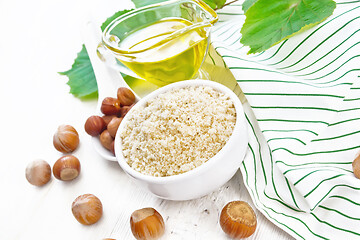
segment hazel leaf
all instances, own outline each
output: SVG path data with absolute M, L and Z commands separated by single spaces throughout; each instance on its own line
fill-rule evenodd
M 86 50 L 85 45 L 82 45 L 82 49 L 77 55 L 77 57 L 74 62 L 71 69 L 67 71 L 58 73 L 62 75 L 66 75 L 69 79 L 67 83 L 70 87 L 70 93 L 79 98 L 97 98 L 97 84 L 95 76 L 88 54 Z
M 107 26 L 114 20 L 122 15 L 127 13 L 133 10 L 134 9 L 129 9 L 131 10 L 124 10 L 116 12 L 115 14 L 108 18 L 107 19 L 101 26 L 101 30 L 104 31 Z
M 245 0 L 243 4 L 242 3 L 242 8 L 245 14 L 245 12 L 258 0 Z
M 95 76 L 85 45 L 82 45 L 82 49 L 77 55 L 77 57 L 74 62 L 70 70 L 62 72 L 59 72 L 59 74 L 67 76 L 69 80 L 67 83 L 70 87 L 70 93 L 76 97 L 82 99 L 90 99 L 97 98 L 98 94 L 97 82 Z M 132 10 L 123 10 L 117 12 L 106 20 L 101 26 L 102 32 L 111 22 L 111 21 L 124 14 Z
M 261 52 L 301 31 L 305 30 L 323 21 L 331 15 L 336 7 L 336 3 L 332 0 L 279 0 L 275 1 L 271 0 L 258 0 L 245 12 L 246 19 L 241 31 L 242 37 L 240 41 L 243 44 L 250 47 L 248 54 Z
M 215 9 L 221 9 L 224 5 L 226 2 L 226 0 L 203 0 L 204 2 L 212 8 Z
M 168 0 L 132 0 L 132 1 L 134 4 L 136 8 L 144 7 L 145 6 L 158 3 L 163 2 Z

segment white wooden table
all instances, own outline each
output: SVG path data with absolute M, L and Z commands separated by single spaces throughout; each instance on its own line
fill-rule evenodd
M 241 199 L 248 202 L 253 206 L 251 199 L 245 188 L 240 171 L 231 180 L 217 191 L 205 197 L 196 200 L 180 202 L 167 201 L 156 198 L 137 186 L 126 176 L 117 163 L 104 160 L 94 151 L 89 137 L 83 129 L 84 121 L 95 112 L 96 100 L 80 101 L 68 93 L 67 78 L 56 73 L 69 69 L 83 42 L 80 29 L 89 13 L 104 20 L 118 10 L 132 6 L 130 1 L 120 0 L 87 1 L 53 0 L 49 1 L 35 0 L 31 1 L 16 0 L 12 1 L 0 1 L 0 24 L 1 28 L 0 49 L 1 156 L 0 181 L 1 198 L 0 205 L 0 240 L 19 239 L 29 240 L 98 239 L 110 237 L 120 240 L 133 239 L 129 225 L 129 217 L 134 210 L 145 207 L 153 207 L 161 213 L 166 223 L 166 233 L 163 239 L 227 239 L 220 227 L 218 221 L 219 212 L 228 201 Z M 38 188 L 31 185 L 25 180 L 25 167 L 31 161 L 38 158 L 46 160 L 52 165 L 62 155 L 53 148 L 52 141 L 53 134 L 59 124 L 69 124 L 74 126 L 80 134 L 80 147 L 73 153 L 81 160 L 82 172 L 76 180 L 69 182 L 61 182 L 54 178 L 44 187 Z M 104 209 L 103 218 L 93 226 L 81 226 L 71 214 L 71 203 L 79 194 L 92 193 L 101 199 Z M 268 220 L 257 210 L 258 224 L 257 231 L 249 239 L 283 240 L 292 238 Z

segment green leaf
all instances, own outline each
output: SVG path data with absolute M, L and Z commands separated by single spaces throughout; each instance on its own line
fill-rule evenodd
M 59 72 L 60 75 L 65 75 L 70 79 L 67 83 L 70 87 L 70 93 L 76 97 L 84 99 L 85 98 L 90 98 L 97 97 L 97 85 L 95 77 L 91 63 L 88 54 L 84 45 L 83 44 L 81 51 L 77 55 L 77 57 L 74 62 L 71 69 L 67 71 L 63 72 Z
M 241 30 L 242 37 L 240 41 L 241 43 L 250 47 L 249 54 L 263 51 L 301 31 L 313 26 L 323 21 L 331 15 L 336 7 L 336 3 L 331 0 L 258 0 L 245 12 L 246 18 L 245 22 Z
M 167 0 L 132 0 L 132 1 L 134 4 L 136 8 L 138 8 L 149 5 L 162 2 L 169 1 Z
M 257 0 L 245 0 L 243 4 L 242 3 L 242 8 L 245 14 L 246 12 Z
M 58 73 L 62 75 L 66 75 L 69 79 L 67 83 L 70 87 L 70 93 L 79 98 L 83 99 L 96 98 L 97 96 L 97 85 L 95 76 L 88 54 L 84 45 L 83 45 L 81 50 L 78 54 L 71 69 L 67 71 Z M 107 19 L 101 26 L 101 30 L 104 31 L 107 26 L 115 19 L 120 16 L 129 12 L 133 10 L 123 10 L 117 12 L 112 16 Z M 132 0 L 136 7 L 137 8 L 151 4 L 167 1 L 168 0 Z M 204 0 L 209 4 L 213 4 L 213 7 L 221 8 L 225 4 L 226 0 Z
M 101 26 L 101 30 L 104 31 L 107 26 L 114 20 L 120 16 L 129 12 L 133 10 L 133 9 L 129 10 L 124 10 L 116 12 L 114 15 L 108 18 L 107 19 Z
M 88 99 L 97 98 L 98 94 L 97 82 L 95 76 L 85 45 L 82 45 L 82 49 L 78 54 L 70 70 L 63 72 L 58 73 L 62 75 L 66 75 L 69 79 L 67 83 L 70 87 L 70 93 L 79 98 L 84 99 Z M 101 26 L 102 32 L 111 22 L 111 21 L 124 14 L 133 10 L 124 10 L 117 12 L 112 16 L 107 19 Z
M 203 0 L 204 2 L 212 8 L 215 9 L 221 9 L 224 5 L 226 2 L 226 0 Z

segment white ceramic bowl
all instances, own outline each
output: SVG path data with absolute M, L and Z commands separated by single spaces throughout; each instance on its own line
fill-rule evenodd
M 246 122 L 241 102 L 234 92 L 222 84 L 207 80 L 188 80 L 177 82 L 166 86 L 156 90 L 140 100 L 127 114 L 120 125 L 115 140 L 115 153 L 117 160 L 124 171 L 131 177 L 141 184 L 152 193 L 160 198 L 172 200 L 187 200 L 197 198 L 205 195 L 217 189 L 231 179 L 238 169 L 245 155 L 248 143 L 248 135 Z M 154 98 L 160 94 L 175 88 L 181 88 L 189 86 L 200 86 L 198 85 L 209 86 L 225 94 L 230 97 L 234 104 L 237 116 L 235 126 L 232 134 L 225 145 L 216 155 L 200 166 L 192 170 L 182 174 L 164 177 L 156 177 L 145 175 L 133 169 L 127 164 L 122 152 L 121 140 L 119 132 L 123 129 L 134 109 L 147 104 L 148 100 Z

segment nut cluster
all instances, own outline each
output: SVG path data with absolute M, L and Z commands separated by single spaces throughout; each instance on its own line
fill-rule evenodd
M 108 150 L 114 154 L 114 139 L 118 128 L 123 118 L 132 107 L 135 103 L 136 98 L 133 92 L 129 89 L 124 87 L 120 87 L 117 91 L 117 98 L 109 97 L 103 99 L 101 107 L 101 112 L 105 115 L 101 116 L 91 116 L 86 120 L 84 128 L 86 132 L 90 135 L 95 137 L 99 136 L 101 144 Z
M 135 103 L 135 96 L 128 88 L 119 88 L 117 92 L 117 98 L 108 97 L 103 100 L 101 110 L 104 116 L 92 116 L 88 118 L 85 124 L 85 131 L 92 136 L 99 136 L 102 144 L 105 148 L 113 152 L 114 146 L 114 138 L 118 128 L 123 118 Z M 37 160 L 30 162 L 26 168 L 25 175 L 29 183 L 36 186 L 43 186 L 51 180 L 51 170 L 52 170 L 54 177 L 63 181 L 69 181 L 77 178 L 80 173 L 81 166 L 78 158 L 69 154 L 61 157 L 56 161 L 51 169 L 50 165 L 45 160 Z M 257 224 L 256 216 L 250 205 L 242 201 L 233 201 L 225 205 L 221 212 L 219 222 L 222 229 L 228 236 L 234 239 L 239 239 L 249 237 L 255 232 Z M 165 224 L 163 218 L 160 213 L 153 208 L 143 208 L 134 211 L 131 215 L 130 220 L 130 225 L 132 233 L 137 240 L 141 240 L 158 239 L 164 235 L 165 229 Z M 99 221 L 103 214 L 103 206 L 99 198 L 92 194 L 84 194 L 77 197 L 73 202 L 71 206 L 72 213 L 77 221 L 84 225 L 91 225 Z M 75 128 L 69 125 L 60 125 L 53 137 L 53 143 L 55 148 L 59 151 L 66 154 L 75 151 L 79 144 L 79 135 Z M 353 169 L 355 177 L 360 178 L 360 151 L 356 156 L 353 162 Z M 102 240 L 116 240 L 112 238 L 106 238 Z
M 74 151 L 78 147 L 79 143 L 79 137 L 78 133 L 74 127 L 70 125 L 60 125 L 53 136 L 53 144 L 55 148 L 59 151 L 63 153 L 70 153 Z M 72 155 L 64 155 L 57 160 L 53 166 L 52 170 L 54 177 L 58 179 L 63 181 L 67 181 L 75 179 L 79 175 L 80 171 L 80 163 L 79 159 Z M 51 178 L 51 169 L 50 164 L 43 160 L 35 160 L 30 162 L 26 168 L 25 175 L 29 183 L 36 186 L 42 186 L 49 182 Z

